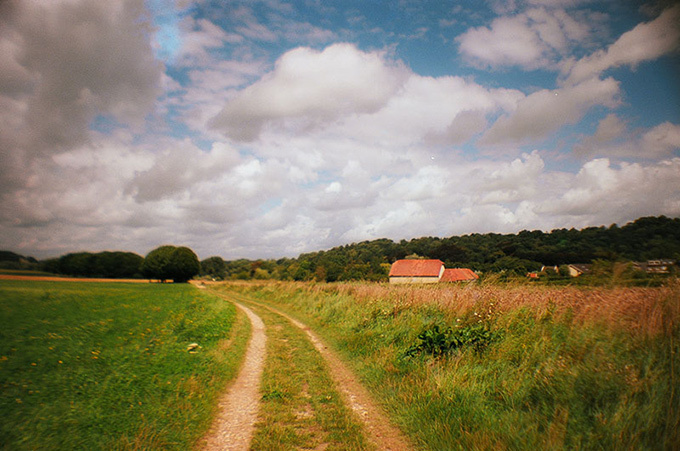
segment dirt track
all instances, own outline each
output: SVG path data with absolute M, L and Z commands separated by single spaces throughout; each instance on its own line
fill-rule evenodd
M 219 413 L 212 426 L 202 443 L 202 449 L 210 451 L 227 450 L 248 450 L 251 442 L 257 415 L 260 393 L 259 388 L 266 355 L 266 336 L 264 324 L 260 318 L 248 308 L 238 303 L 234 303 L 238 308 L 245 312 L 252 324 L 252 335 L 246 351 L 245 361 L 233 385 L 225 394 L 219 402 Z
M 345 399 L 346 404 L 351 408 L 364 424 L 368 440 L 381 450 L 405 451 L 411 449 L 409 442 L 398 429 L 391 424 L 379 406 L 375 403 L 365 387 L 361 384 L 357 378 L 334 352 L 325 345 L 321 340 L 309 327 L 286 314 L 274 308 L 259 304 L 257 304 L 285 318 L 297 327 L 306 332 L 311 342 L 327 363 L 331 373 L 332 378 Z
M 277 309 L 246 299 L 236 299 L 257 305 L 285 318 L 297 327 L 306 332 L 311 342 L 326 362 L 328 366 L 330 374 L 346 403 L 364 425 L 367 438 L 377 449 L 384 450 L 404 451 L 412 449 L 410 443 L 398 428 L 393 426 L 380 407 L 374 401 L 364 386 L 360 383 L 358 379 L 335 353 L 324 344 L 321 340 L 309 327 Z M 228 300 L 239 306 L 234 297 L 217 294 Z M 237 390 L 233 387 L 231 391 Z

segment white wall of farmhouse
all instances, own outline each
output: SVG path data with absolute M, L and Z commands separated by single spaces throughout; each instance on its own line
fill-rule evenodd
M 439 277 L 390 277 L 390 284 L 406 284 L 425 283 L 423 284 L 430 283 L 438 283 L 441 277 L 441 273 Z

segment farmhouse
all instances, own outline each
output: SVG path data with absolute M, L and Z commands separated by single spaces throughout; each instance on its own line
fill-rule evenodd
M 417 259 L 396 260 L 392 265 L 389 274 L 390 283 L 396 284 L 415 283 L 459 282 L 464 281 L 472 281 L 478 279 L 478 275 L 471 270 L 466 268 L 457 268 L 445 269 L 443 261 L 436 259 L 421 260 Z
M 592 265 L 588 264 L 570 264 L 569 266 L 568 264 L 569 273 L 571 277 L 577 277 L 583 274 L 590 272 Z
M 422 260 L 410 259 L 405 260 L 397 260 L 392 265 L 389 274 L 390 283 L 396 284 L 411 283 L 436 283 L 440 281 L 445 270 L 443 261 L 436 259 Z
M 464 282 L 476 280 L 480 277 L 475 273 L 475 272 L 467 268 L 452 268 L 450 269 L 445 269 L 441 279 L 439 280 L 442 282 Z

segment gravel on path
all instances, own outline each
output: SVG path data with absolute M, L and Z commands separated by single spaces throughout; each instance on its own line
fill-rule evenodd
M 266 354 L 266 336 L 264 323 L 252 310 L 234 301 L 237 307 L 246 313 L 252 325 L 252 335 L 247 348 L 243 366 L 233 385 L 223 396 L 219 403 L 219 413 L 208 433 L 204 438 L 202 449 L 207 451 L 228 450 L 248 450 L 251 442 L 257 417 L 260 396 L 260 385 Z
M 375 403 L 367 390 L 353 373 L 334 352 L 325 345 L 322 341 L 309 327 L 286 314 L 272 307 L 251 301 L 249 301 L 284 317 L 297 327 L 305 331 L 310 340 L 329 366 L 331 376 L 345 399 L 347 404 L 355 413 L 363 423 L 366 429 L 367 439 L 379 450 L 405 451 L 413 449 L 408 439 L 403 435 L 399 429 L 393 426 L 380 407 Z

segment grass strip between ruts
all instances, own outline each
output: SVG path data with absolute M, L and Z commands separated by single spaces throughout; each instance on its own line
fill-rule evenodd
M 251 448 L 261 450 L 302 449 L 357 450 L 371 449 L 364 438 L 360 424 L 353 417 L 352 413 L 344 404 L 328 372 L 328 368 L 303 331 L 294 326 L 286 319 L 266 309 L 239 299 L 255 311 L 265 322 L 268 336 L 267 355 L 261 388 L 262 394 L 259 417 Z

